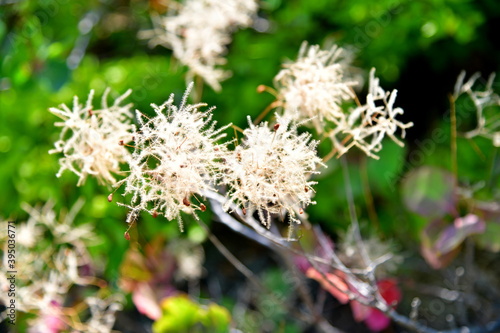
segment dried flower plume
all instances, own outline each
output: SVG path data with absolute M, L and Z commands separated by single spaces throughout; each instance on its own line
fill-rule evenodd
M 466 133 L 466 137 L 471 138 L 478 136 L 481 136 L 490 139 L 495 147 L 500 147 L 500 114 L 497 109 L 500 105 L 500 97 L 493 89 L 493 85 L 495 74 L 490 75 L 485 85 L 483 90 L 474 89 L 481 77 L 480 73 L 476 73 L 470 77 L 468 81 L 464 83 L 466 72 L 462 71 L 459 76 L 456 83 L 453 96 L 455 101 L 462 95 L 467 95 L 473 103 L 476 113 L 477 124 L 476 128 Z
M 299 52 L 298 58 L 294 63 L 286 64 L 273 80 L 279 92 L 278 100 L 282 103 L 285 114 L 299 121 L 311 119 L 314 126 L 319 133 L 323 133 L 326 120 L 337 124 L 344 116 L 341 104 L 346 101 L 353 100 L 355 96 L 352 87 L 357 84 L 347 73 L 351 60 L 351 56 L 349 52 L 335 45 L 329 50 L 321 50 L 318 44 L 310 46 L 304 41 Z
M 305 207 L 314 203 L 311 199 L 315 182 L 310 180 L 310 175 L 318 173 L 315 168 L 323 163 L 316 153 L 317 141 L 311 141 L 311 136 L 307 133 L 298 134 L 296 127 L 289 118 L 277 115 L 277 123 L 270 129 L 267 122 L 262 123 L 258 126 L 253 125 L 249 117 L 249 128 L 245 130 L 243 142 L 237 146 L 228 162 L 224 181 L 229 184 L 228 201 L 225 206 L 226 210 L 233 204 L 239 204 L 244 211 L 250 213 L 257 210 L 264 225 L 270 226 L 270 213 L 278 214 L 287 211 L 292 221 L 299 222 L 295 213 L 302 213 Z
M 396 136 L 397 129 L 401 130 L 401 137 L 404 138 L 406 129 L 413 126 L 412 122 L 406 124 L 395 118 L 399 115 L 403 115 L 404 110 L 398 107 L 394 107 L 397 91 L 387 92 L 382 89 L 379 84 L 379 79 L 375 77 L 375 69 L 370 70 L 369 87 L 369 91 L 366 98 L 366 103 L 351 110 L 345 117 L 341 118 L 337 126 L 330 134 L 330 136 L 340 156 L 354 146 L 359 148 L 369 156 L 375 158 L 379 158 L 375 153 L 382 149 L 382 139 L 387 136 L 400 146 L 404 145 Z
M 377 158 L 376 154 L 382 147 L 381 141 L 386 135 L 400 145 L 404 145 L 396 136 L 396 131 L 400 129 L 404 139 L 406 129 L 414 125 L 411 123 L 404 124 L 395 118 L 403 113 L 403 109 L 394 106 L 397 91 L 386 92 L 379 86 L 379 81 L 374 75 L 374 69 L 370 72 L 369 89 L 365 104 L 347 111 L 345 103 L 357 101 L 353 88 L 361 81 L 355 73 L 356 69 L 351 66 L 352 55 L 344 49 L 334 46 L 329 50 L 321 50 L 318 45 L 309 46 L 305 41 L 301 47 L 297 61 L 285 65 L 274 79 L 275 85 L 278 89 L 277 99 L 283 110 L 283 114 L 299 121 L 310 121 L 318 133 L 327 135 L 331 138 L 336 152 L 341 156 L 355 145 L 369 156 Z
M 162 214 L 169 220 L 176 218 L 181 222 L 180 211 L 192 213 L 196 210 L 205 211 L 205 206 L 198 201 L 197 195 L 206 190 L 210 190 L 220 177 L 219 171 L 226 149 L 225 144 L 218 144 L 217 141 L 225 136 L 222 132 L 227 126 L 220 129 L 215 128 L 216 122 L 212 122 L 211 108 L 204 112 L 198 110 L 207 104 L 188 104 L 187 99 L 192 87 L 192 83 L 187 89 L 179 107 L 175 106 L 173 93 L 165 103 L 159 106 L 152 104 L 156 114 L 153 118 L 149 118 L 138 111 L 137 115 L 141 129 L 135 133 L 135 150 L 128 160 L 130 170 L 127 178 L 116 185 L 126 184 L 125 194 L 132 193 L 131 204 L 125 206 L 131 209 L 127 221 L 132 222 L 139 211 L 146 211 L 155 216 Z
M 88 175 L 94 176 L 102 183 L 115 183 L 114 175 L 120 173 L 120 163 L 125 161 L 125 157 L 129 154 L 126 148 L 119 144 L 130 140 L 132 127 L 130 123 L 131 117 L 130 109 L 131 103 L 120 107 L 120 103 L 131 93 L 131 89 L 115 100 L 112 106 L 108 106 L 107 99 L 109 92 L 108 88 L 103 95 L 101 109 L 93 110 L 92 101 L 95 91 L 91 90 L 85 106 L 79 104 L 78 97 L 74 97 L 72 111 L 64 103 L 59 108 L 50 108 L 49 111 L 63 120 L 54 124 L 62 128 L 59 139 L 55 144 L 55 149 L 50 150 L 49 153 L 63 153 L 64 157 L 59 160 L 61 167 L 57 174 L 57 178 L 66 170 L 70 170 L 79 176 L 78 187 L 84 183 Z

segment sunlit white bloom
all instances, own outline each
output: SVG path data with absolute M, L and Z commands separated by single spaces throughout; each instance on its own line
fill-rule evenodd
M 227 146 L 216 142 L 225 136 L 222 132 L 228 126 L 216 129 L 216 122 L 212 122 L 211 108 L 204 112 L 198 110 L 207 104 L 188 104 L 186 100 L 192 88 L 192 83 L 186 91 L 179 107 L 175 106 L 173 94 L 164 104 L 159 106 L 152 104 L 157 116 L 149 118 L 138 111 L 139 130 L 135 134 L 135 150 L 128 160 L 130 170 L 128 177 L 118 184 L 126 183 L 125 194 L 132 193 L 131 204 L 123 204 L 131 209 L 127 221 L 132 222 L 140 210 L 144 210 L 155 216 L 163 213 L 168 220 L 176 218 L 181 222 L 180 217 L 181 210 L 191 214 L 195 210 L 205 210 L 205 206 L 200 202 L 197 195 L 206 190 L 211 190 L 220 176 L 219 171 Z
M 119 164 L 125 161 L 125 157 L 129 154 L 123 143 L 129 141 L 131 137 L 130 132 L 132 130 L 130 109 L 131 103 L 120 107 L 120 103 L 131 93 L 131 89 L 115 100 L 112 106 L 108 106 L 107 99 L 110 90 L 106 90 L 103 96 L 101 109 L 94 110 L 92 104 L 94 92 L 92 89 L 85 105 L 80 105 L 76 95 L 74 98 L 72 111 L 64 103 L 59 108 L 50 108 L 51 112 L 64 121 L 54 124 L 63 128 L 58 141 L 55 144 L 55 148 L 48 153 L 61 153 L 65 155 L 59 160 L 61 167 L 57 174 L 58 178 L 64 170 L 70 170 L 79 176 L 78 187 L 84 183 L 88 175 L 94 176 L 102 183 L 114 183 L 115 179 L 112 174 L 118 174 L 120 170 Z
M 296 216 L 302 213 L 304 208 L 310 204 L 315 204 L 312 200 L 313 186 L 316 182 L 310 179 L 311 175 L 318 173 L 317 167 L 323 163 L 316 153 L 317 142 L 312 140 L 310 134 L 306 133 L 298 134 L 295 124 L 291 122 L 290 118 L 277 115 L 277 123 L 270 129 L 267 122 L 262 123 L 256 127 L 248 117 L 249 127 L 243 132 L 244 136 L 242 143 L 236 147 L 231 157 L 227 161 L 227 167 L 224 181 L 229 184 L 228 199 L 224 209 L 228 209 L 233 204 L 237 204 L 245 211 L 251 212 L 257 210 L 264 225 L 270 226 L 270 213 L 278 213 L 288 212 L 291 221 L 299 222 Z
M 311 120 L 318 133 L 324 132 L 326 120 L 338 124 L 344 116 L 341 103 L 355 98 L 352 88 L 356 83 L 348 71 L 351 60 L 350 52 L 334 45 L 330 50 L 321 50 L 319 45 L 308 46 L 307 42 L 303 42 L 297 60 L 291 64 L 286 64 L 273 80 L 278 90 L 278 99 L 283 105 L 284 113 L 298 121 Z
M 215 90 L 219 91 L 221 87 L 219 82 L 227 78 L 231 74 L 217 66 L 227 63 L 225 57 L 226 47 L 231 41 L 231 32 L 238 28 L 248 27 L 252 21 L 252 16 L 257 12 L 257 2 L 253 0 L 228 0 L 224 1 L 214 0 L 186 0 L 181 3 L 171 1 L 169 13 L 163 17 L 158 17 L 154 20 L 155 26 L 154 30 L 143 33 L 143 37 L 150 38 L 153 45 L 160 44 L 173 50 L 174 55 L 180 62 L 188 67 L 191 75 L 197 75 L 201 77 Z M 192 77 L 187 78 L 191 81 Z
M 396 136 L 396 131 L 401 130 L 401 137 L 404 138 L 406 129 L 413 126 L 413 123 L 404 123 L 396 119 L 398 115 L 402 115 L 404 111 L 398 107 L 394 107 L 397 91 L 386 92 L 379 86 L 379 79 L 375 77 L 375 69 L 370 70 L 369 87 L 369 91 L 366 98 L 366 103 L 353 109 L 343 118 L 341 118 L 338 124 L 330 134 L 330 136 L 340 156 L 354 146 L 358 147 L 369 156 L 374 158 L 378 158 L 375 153 L 382 149 L 382 139 L 387 136 L 400 146 L 404 145 Z
M 482 91 L 474 87 L 477 86 L 477 81 L 482 79 L 480 73 L 476 73 L 470 77 L 468 81 L 464 82 L 466 72 L 462 71 L 459 76 L 455 85 L 454 96 L 455 102 L 461 95 L 467 95 L 473 103 L 476 113 L 477 124 L 475 129 L 474 129 L 464 134 L 469 138 L 480 136 L 490 139 L 495 147 L 500 147 L 500 113 L 497 108 L 500 106 L 500 97 L 493 89 L 493 85 L 495 74 L 491 74 Z

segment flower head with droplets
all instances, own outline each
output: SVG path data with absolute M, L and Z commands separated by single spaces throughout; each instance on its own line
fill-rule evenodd
M 116 185 L 125 184 L 125 194 L 132 193 L 131 204 L 121 204 L 131 209 L 127 221 L 132 222 L 139 211 L 146 211 L 154 216 L 162 214 L 169 220 L 177 218 L 182 229 L 180 212 L 192 213 L 196 210 L 205 211 L 205 205 L 198 201 L 197 195 L 202 195 L 203 191 L 212 189 L 219 179 L 221 165 L 226 152 L 226 144 L 218 144 L 217 141 L 225 136 L 223 132 L 229 125 L 219 129 L 215 128 L 217 122 L 212 122 L 211 108 L 204 112 L 199 111 L 207 104 L 187 104 L 187 98 L 192 88 L 192 83 L 187 89 L 178 108 L 174 103 L 173 93 L 166 102 L 159 106 L 152 104 L 156 115 L 150 119 L 138 111 L 139 129 L 134 135 L 135 145 L 135 150 L 128 160 L 130 170 L 128 177 Z
M 284 65 L 284 69 L 280 71 L 274 79 L 275 85 L 278 89 L 278 99 L 283 106 L 284 113 L 297 121 L 311 120 L 318 133 L 323 133 L 325 126 L 325 121 L 336 123 L 344 116 L 341 104 L 345 101 L 354 100 L 354 93 L 351 88 L 357 84 L 348 73 L 351 60 L 350 52 L 335 45 L 329 50 L 321 50 L 318 44 L 310 46 L 305 41 L 301 47 L 298 58 L 295 62 Z
M 277 123 L 270 129 L 266 121 L 258 126 L 252 124 L 248 117 L 249 128 L 245 130 L 243 142 L 237 146 L 228 162 L 224 181 L 231 187 L 227 195 L 228 201 L 224 207 L 228 209 L 233 204 L 237 204 L 250 213 L 256 209 L 263 224 L 270 226 L 270 213 L 278 214 L 287 211 L 291 221 L 299 222 L 296 213 L 301 214 L 306 206 L 314 203 L 311 199 L 313 192 L 312 186 L 317 182 L 310 180 L 310 175 L 318 173 L 317 166 L 322 164 L 321 160 L 316 153 L 317 141 L 311 141 L 311 136 L 307 133 L 298 134 L 296 127 L 289 118 L 277 115 Z

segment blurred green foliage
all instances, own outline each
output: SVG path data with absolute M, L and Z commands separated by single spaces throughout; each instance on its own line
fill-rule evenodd
M 174 296 L 166 299 L 162 304 L 162 317 L 153 324 L 153 332 L 158 333 L 191 332 L 208 332 L 221 333 L 228 332 L 231 319 L 230 314 L 228 310 L 216 304 L 211 304 L 204 306 L 197 304 L 185 296 Z

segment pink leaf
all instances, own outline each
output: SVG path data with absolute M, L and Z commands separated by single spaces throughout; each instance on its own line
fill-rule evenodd
M 390 320 L 386 315 L 377 309 L 366 306 L 354 300 L 350 304 L 355 320 L 359 322 L 364 321 L 368 328 L 369 328 L 373 331 L 378 332 L 383 330 L 389 326 Z M 396 280 L 392 279 L 384 279 L 377 282 L 378 289 L 383 299 L 391 306 L 395 306 L 402 298 L 401 292 L 397 286 Z
M 380 332 L 388 327 L 391 321 L 385 314 L 378 310 L 374 309 L 372 309 L 372 310 L 368 316 L 365 320 L 365 323 L 369 329 L 376 332 Z
M 349 296 L 345 293 L 349 291 L 348 286 L 344 280 L 344 279 L 332 273 L 324 273 L 324 276 L 319 272 L 315 269 L 311 267 L 306 271 L 306 276 L 319 282 L 323 289 L 327 291 L 336 298 L 340 303 L 345 304 L 349 302 Z
M 148 283 L 140 283 L 136 285 L 136 289 L 134 290 L 132 295 L 132 299 L 138 311 L 153 320 L 156 320 L 160 318 L 162 313 L 158 300 L 157 300 L 154 292 L 151 288 Z

